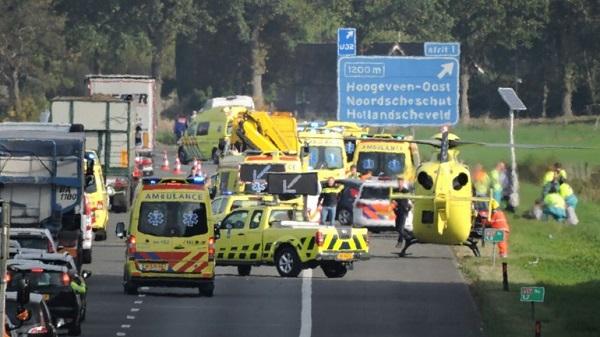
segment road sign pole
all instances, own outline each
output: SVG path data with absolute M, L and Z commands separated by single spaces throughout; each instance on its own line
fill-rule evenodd
M 496 243 L 493 243 L 492 250 L 492 254 L 493 266 L 495 266 L 496 256 L 495 249 L 496 251 Z
M 535 321 L 535 302 L 532 301 L 531 304 L 531 315 L 532 321 Z
M 519 205 L 519 193 L 518 195 L 519 186 L 517 170 L 516 155 L 516 151 L 514 145 L 514 110 L 509 110 L 510 120 L 510 133 L 511 159 L 511 184 L 512 182 L 511 190 L 511 194 L 509 198 L 509 204 L 512 209 L 516 209 Z
M 0 200 L 0 235 L 1 233 L 0 242 L 0 316 L 0 326 L 3 330 L 5 326 L 5 298 L 7 285 L 5 281 L 6 269 L 6 265 L 8 257 L 9 247 L 9 237 L 10 207 L 7 202 Z

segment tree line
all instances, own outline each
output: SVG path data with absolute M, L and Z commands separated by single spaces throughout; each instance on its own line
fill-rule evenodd
M 313 46 L 335 43 L 337 27 L 356 27 L 360 53 L 367 53 L 376 43 L 405 43 L 429 41 L 457 41 L 461 43 L 460 110 L 463 121 L 485 115 L 496 117 L 505 114 L 505 109 L 499 109 L 496 86 L 513 86 L 529 107 L 527 117 L 552 117 L 599 113 L 600 47 L 600 3 L 596 0 L 522 0 L 500 1 L 478 0 L 250 0 L 0 0 L 0 119 L 32 120 L 48 106 L 48 100 L 57 95 L 85 95 L 84 75 L 95 73 L 147 74 L 156 77 L 161 98 L 171 106 L 166 112 L 171 114 L 188 113 L 200 107 L 208 97 L 244 93 L 251 94 L 260 108 L 278 103 L 285 94 L 280 88 L 294 88 L 303 80 L 313 86 L 321 71 L 318 66 L 299 56 L 298 51 Z M 303 63 L 301 74 L 292 70 L 291 63 Z M 296 92 L 296 100 L 307 99 Z

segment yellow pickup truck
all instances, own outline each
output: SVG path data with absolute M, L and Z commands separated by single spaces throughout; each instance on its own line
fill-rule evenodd
M 250 274 L 252 266 L 274 265 L 281 277 L 296 277 L 303 269 L 321 267 L 325 275 L 330 278 L 343 277 L 354 261 L 369 259 L 368 230 L 358 228 L 325 226 L 310 222 L 303 221 L 303 209 L 293 204 L 282 204 L 278 205 L 265 203 L 261 205 L 239 208 L 233 211 L 218 224 L 219 238 L 215 244 L 217 266 L 237 266 L 239 275 L 246 276 Z

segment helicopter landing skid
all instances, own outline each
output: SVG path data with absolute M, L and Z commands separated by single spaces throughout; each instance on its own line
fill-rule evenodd
M 477 257 L 481 256 L 480 251 L 477 245 L 477 241 L 470 238 L 466 240 L 468 241 L 463 243 L 463 245 L 469 247 L 475 256 Z

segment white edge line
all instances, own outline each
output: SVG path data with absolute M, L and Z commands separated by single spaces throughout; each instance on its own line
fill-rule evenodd
M 301 318 L 300 337 L 310 337 L 312 330 L 312 269 L 308 268 L 310 269 L 306 269 L 302 272 L 301 301 Z

